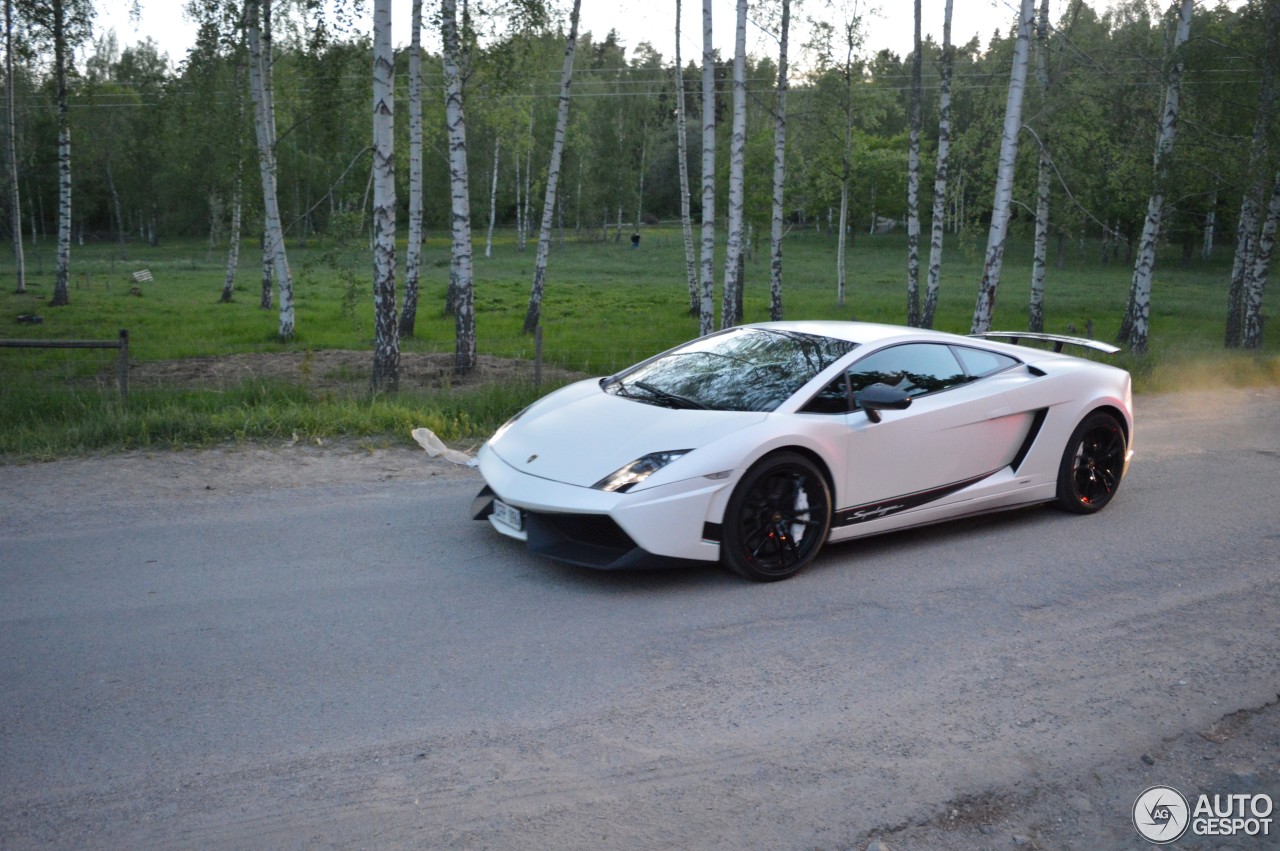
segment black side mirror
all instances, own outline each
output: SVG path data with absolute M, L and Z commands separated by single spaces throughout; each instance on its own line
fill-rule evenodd
M 867 386 L 854 395 L 856 400 L 872 423 L 879 423 L 882 419 L 880 410 L 903 410 L 909 407 L 912 400 L 906 391 L 881 383 L 877 383 Z

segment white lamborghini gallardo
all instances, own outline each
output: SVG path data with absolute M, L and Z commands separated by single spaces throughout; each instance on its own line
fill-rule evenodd
M 665 559 L 719 561 L 746 577 L 767 582 L 792 576 L 811 562 L 824 544 L 1028 504 L 1055 501 L 1069 511 L 1090 514 L 1109 504 L 1128 468 L 1133 436 L 1131 381 L 1126 371 L 1061 353 L 1064 343 L 1112 352 L 1114 347 L 1078 338 L 1012 333 L 970 337 L 911 328 L 838 321 L 769 322 L 732 328 L 669 350 L 609 377 L 578 382 L 547 395 L 502 426 L 479 451 L 478 466 L 487 484 L 472 504 L 472 515 L 547 557 L 597 568 L 616 568 Z M 1019 338 L 1052 342 L 1054 350 L 1018 345 Z

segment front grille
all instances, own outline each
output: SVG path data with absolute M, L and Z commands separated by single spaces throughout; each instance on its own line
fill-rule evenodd
M 624 532 L 612 518 L 606 515 L 576 514 L 543 514 L 538 516 L 547 522 L 562 536 L 572 541 L 592 546 L 624 551 L 632 549 L 636 546 L 635 542 Z
M 527 541 L 530 551 L 574 564 L 603 569 L 620 567 L 632 560 L 641 552 L 633 540 L 607 515 L 526 513 Z

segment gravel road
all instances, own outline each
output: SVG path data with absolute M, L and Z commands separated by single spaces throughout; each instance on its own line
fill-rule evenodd
M 1139 398 L 1135 464 L 1116 502 L 1091 519 L 1036 508 L 828 548 L 809 571 L 784 584 L 750 585 L 715 568 L 604 574 L 544 562 L 465 516 L 477 474 L 408 450 L 305 445 L 115 455 L 0 468 L 0 848 L 78 848 L 903 849 L 1125 849 L 1145 847 L 1130 819 L 1137 794 L 1157 783 L 1195 794 L 1280 794 L 1280 388 Z M 1280 825 L 1267 837 L 1186 837 L 1173 848 L 1280 849 Z

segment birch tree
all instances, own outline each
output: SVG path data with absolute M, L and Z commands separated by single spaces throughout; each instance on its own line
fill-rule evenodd
M 945 0 L 943 39 L 940 62 L 938 144 L 935 172 L 933 202 L 931 218 L 931 239 L 925 298 L 920 321 L 921 327 L 932 328 L 939 294 L 941 262 L 944 239 L 948 174 L 948 162 L 951 138 L 951 88 L 955 49 L 951 42 L 953 0 Z
M 788 49 L 791 0 L 781 0 L 781 17 L 779 35 L 779 58 L 775 112 L 772 207 L 770 243 L 770 318 L 778 322 L 784 318 L 782 283 L 784 221 L 784 196 L 786 172 L 786 148 L 788 73 Z
M 1194 0 L 1181 0 L 1174 38 L 1170 50 L 1170 63 L 1160 126 L 1156 142 L 1153 166 L 1152 189 L 1136 256 L 1128 306 L 1121 329 L 1121 339 L 1126 340 L 1133 352 L 1140 354 L 1147 352 L 1149 337 L 1150 300 L 1154 272 L 1156 243 L 1159 235 L 1176 132 L 1181 92 L 1181 81 L 1184 65 L 1182 47 L 1189 37 Z
M 700 334 L 704 336 L 714 331 L 714 280 L 713 265 L 715 242 L 715 69 L 713 40 L 712 0 L 703 0 L 702 101 L 702 161 L 701 165 L 702 205 L 700 271 L 701 275 L 700 322 Z
M 1044 328 L 1044 294 L 1047 263 L 1052 160 L 1049 147 L 1050 133 L 1048 126 L 1041 126 L 1038 136 L 1038 152 L 1037 202 L 1033 248 L 1031 286 L 1028 313 L 1028 327 L 1031 332 L 1042 332 Z M 1036 59 L 1037 75 L 1043 99 L 1042 112 L 1049 111 L 1050 91 L 1050 81 L 1048 64 L 1049 0 L 1041 0 L 1037 28 Z
M 391 0 L 374 0 L 372 145 L 373 163 L 373 251 L 375 340 L 371 383 L 373 391 L 396 390 L 398 385 L 399 345 L 395 287 L 396 257 L 396 206 L 394 140 L 394 117 L 395 69 L 391 38 Z
M 413 0 L 411 12 L 411 39 L 408 51 L 409 165 L 409 178 L 408 239 L 406 247 L 406 267 L 403 306 L 399 320 L 399 335 L 412 338 L 415 333 L 423 243 L 423 152 L 421 46 L 422 0 Z
M 4 0 L 4 51 L 6 92 L 5 96 L 9 106 L 8 125 L 9 133 L 5 141 L 8 145 L 9 155 L 9 213 L 12 221 L 14 278 L 17 285 L 15 292 L 22 293 L 27 292 L 27 265 L 22 252 L 22 194 L 18 190 L 18 115 L 14 97 L 13 24 L 13 0 Z
M 255 116 L 255 133 L 257 142 L 260 178 L 262 183 L 264 216 L 264 273 L 269 260 L 279 294 L 279 337 L 284 340 L 293 339 L 295 328 L 292 285 L 278 200 L 275 143 L 275 121 L 271 79 L 272 67 L 270 25 L 271 0 L 245 0 L 245 23 L 249 50 L 250 90 Z
M 533 333 L 540 323 L 541 309 L 557 194 L 557 189 L 568 121 L 570 93 L 581 0 L 574 0 L 571 12 L 569 33 L 566 43 L 558 103 L 558 111 L 547 179 L 545 197 L 536 256 L 534 278 L 528 307 L 523 328 L 524 333 Z
M 1261 76 L 1246 175 L 1249 185 L 1243 195 L 1237 226 L 1237 238 L 1228 298 L 1225 344 L 1230 348 L 1238 348 L 1244 343 L 1245 309 L 1245 294 L 1258 250 L 1269 145 L 1269 128 L 1274 118 L 1276 94 L 1275 79 L 1280 58 L 1280 2 L 1271 2 L 1264 13 L 1265 36 L 1261 67 Z
M 460 44 L 456 0 L 442 0 L 443 65 L 446 97 L 446 121 L 451 192 L 451 233 L 450 298 L 455 318 L 455 370 L 468 370 L 476 365 L 476 350 L 469 187 L 463 90 L 459 58 Z
M 1029 58 L 1030 31 L 1035 17 L 1035 0 L 1022 0 L 1005 112 L 991 222 L 980 289 L 969 333 L 980 334 L 990 330 L 1002 265 L 1009 220 L 1022 109 Z
M 699 294 L 697 264 L 693 239 L 690 209 L 690 188 L 688 172 L 687 139 L 687 127 L 685 101 L 685 89 L 680 47 L 682 2 L 676 0 L 674 68 L 676 85 L 676 118 L 678 173 L 680 185 L 680 210 L 689 296 L 689 316 L 699 316 Z M 785 5 L 790 0 L 783 0 Z
M 728 217 L 724 280 L 722 292 L 721 328 L 731 327 L 741 322 L 743 289 L 741 259 L 743 254 L 746 111 L 746 83 L 745 79 L 747 0 L 737 0 L 737 15 L 733 72 L 733 113 L 730 146 L 730 160 L 727 213 Z
M 22 233 L 22 212 L 17 161 L 16 128 L 15 69 L 13 35 L 13 0 L 5 0 L 5 32 L 7 120 L 7 161 L 10 186 L 10 201 L 12 245 L 14 255 L 16 292 L 21 295 L 26 292 L 24 251 Z
M 41 42 L 51 43 L 54 51 L 54 80 L 56 96 L 58 215 L 55 285 L 50 306 L 67 306 L 70 302 L 68 289 L 72 230 L 72 180 L 71 131 L 68 109 L 68 80 L 74 47 L 89 35 L 92 7 L 88 0 L 26 0 L 18 4 L 22 17 L 30 24 L 35 35 Z M 11 92 L 13 79 L 9 77 Z
M 921 0 L 914 0 L 914 30 L 913 55 L 910 84 L 909 110 L 907 206 L 907 325 L 917 327 L 920 323 L 919 279 L 920 275 L 919 250 L 920 225 L 919 204 L 920 169 L 920 140 L 922 120 L 922 97 L 921 86 L 922 64 L 921 13 Z
M 1280 220 L 1280 170 L 1274 179 L 1266 215 L 1260 234 L 1250 274 L 1247 280 L 1244 292 L 1244 325 L 1242 343 L 1243 348 L 1256 350 L 1261 348 L 1263 335 L 1263 315 L 1262 306 L 1264 293 Z

